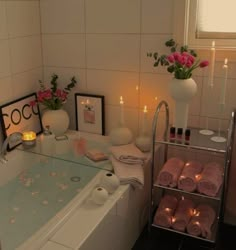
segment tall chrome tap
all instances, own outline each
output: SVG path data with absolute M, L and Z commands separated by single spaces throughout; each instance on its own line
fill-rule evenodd
M 4 141 L 1 148 L 0 158 L 0 162 L 5 163 L 7 162 L 7 160 L 6 156 L 8 151 L 7 152 L 8 146 L 8 145 L 12 145 L 11 144 L 15 145 L 22 141 L 22 133 L 20 132 L 15 132 L 11 134 L 4 140 Z

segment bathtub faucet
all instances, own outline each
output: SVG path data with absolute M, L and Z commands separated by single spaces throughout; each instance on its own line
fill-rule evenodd
M 1 148 L 0 158 L 0 162 L 5 163 L 7 162 L 7 158 L 6 157 L 8 145 L 12 145 L 11 144 L 15 145 L 19 143 L 20 141 L 21 143 L 22 137 L 22 133 L 20 132 L 15 132 L 11 134 L 4 140 L 4 141 Z

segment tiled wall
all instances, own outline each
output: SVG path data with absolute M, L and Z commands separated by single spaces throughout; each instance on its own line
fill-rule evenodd
M 168 92 L 168 82 L 172 76 L 162 68 L 153 68 L 151 59 L 146 56 L 147 52 L 153 51 L 168 52 L 164 46 L 164 42 L 173 36 L 173 22 L 174 0 L 163 1 L 159 0 L 70 0 L 40 0 L 41 14 L 43 53 L 43 59 L 45 80 L 48 80 L 53 72 L 57 72 L 62 82 L 66 83 L 73 74 L 80 80 L 75 91 L 105 95 L 106 134 L 108 134 L 112 127 L 117 126 L 119 118 L 119 97 L 123 96 L 125 107 L 125 119 L 127 126 L 131 128 L 135 136 L 139 129 L 137 125 L 141 123 L 143 106 L 147 105 L 149 112 L 149 124 L 151 128 L 151 121 L 155 107 L 163 99 L 169 102 L 172 121 L 173 103 Z M 210 116 L 209 123 L 210 128 L 218 128 L 218 101 L 223 74 L 222 67 L 223 62 L 219 60 L 216 64 L 216 73 L 214 90 L 207 89 L 207 78 L 208 72 L 196 71 L 194 77 L 198 85 L 198 93 L 191 103 L 190 108 L 189 125 L 200 127 L 205 127 L 206 121 L 205 116 Z M 221 117 L 228 118 L 231 109 L 236 103 L 232 89 L 236 90 L 234 86 L 233 64 L 229 61 L 229 74 L 226 111 Z M 75 128 L 74 111 L 74 99 L 72 95 L 65 109 L 71 110 L 71 127 Z M 203 59 L 210 59 L 210 51 L 205 51 Z M 228 122 L 224 120 L 222 124 L 225 128 Z M 135 90 L 137 85 L 140 90 Z
M 35 85 L 39 79 L 42 79 L 42 56 L 41 47 L 40 24 L 40 16 L 39 1 L 0 1 L 0 105 L 21 97 L 31 93 L 36 89 Z

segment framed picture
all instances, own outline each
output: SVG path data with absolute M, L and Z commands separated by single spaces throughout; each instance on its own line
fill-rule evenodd
M 105 134 L 104 117 L 104 96 L 98 95 L 93 95 L 81 93 L 77 93 L 75 94 L 76 116 L 76 130 L 92 133 L 104 135 Z
M 4 139 L 5 139 L 11 134 L 15 132 L 33 131 L 37 134 L 40 134 L 42 131 L 42 126 L 40 113 L 39 108 L 37 104 L 33 106 L 29 103 L 36 101 L 36 93 L 31 93 L 33 94 L 28 95 L 5 104 L 0 107 L 0 116 L 2 128 Z M 11 142 L 11 145 L 8 146 L 8 151 L 14 148 L 22 142 L 20 137 L 19 141 Z

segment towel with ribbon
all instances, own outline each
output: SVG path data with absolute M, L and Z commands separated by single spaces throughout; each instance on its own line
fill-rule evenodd
M 115 174 L 119 177 L 121 185 L 122 184 L 130 184 L 135 188 L 137 188 L 142 189 L 144 184 L 144 173 L 143 168 L 141 164 L 130 164 L 124 163 L 118 160 L 112 155 L 111 154 L 110 159 L 114 169 Z
M 138 164 L 143 165 L 146 159 L 146 157 L 144 153 L 140 150 L 132 143 L 130 143 L 130 144 L 118 146 L 111 146 L 110 149 L 111 152 L 114 157 L 118 160 L 124 163 L 129 164 Z

